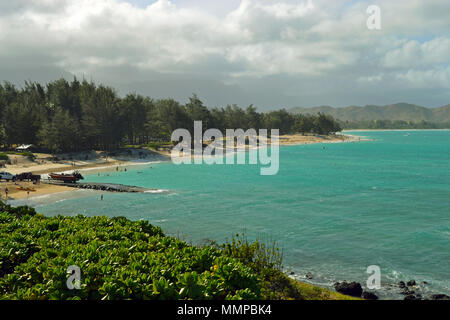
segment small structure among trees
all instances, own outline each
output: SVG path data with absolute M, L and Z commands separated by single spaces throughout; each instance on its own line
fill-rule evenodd
M 22 144 L 16 148 L 16 151 L 21 152 L 36 152 L 38 149 L 35 145 L 31 144 Z

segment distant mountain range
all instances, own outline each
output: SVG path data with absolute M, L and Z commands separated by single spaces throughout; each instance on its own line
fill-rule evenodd
M 415 122 L 419 122 L 424 121 L 438 123 L 446 123 L 450 122 L 450 105 L 443 106 L 438 108 L 428 108 L 416 105 L 404 103 L 399 103 L 385 106 L 367 105 L 363 107 L 359 106 L 352 106 L 340 108 L 335 108 L 328 106 L 324 106 L 308 108 L 303 108 L 297 107 L 290 110 L 292 113 L 299 114 L 316 114 L 319 112 L 332 116 L 336 119 L 343 121 L 349 121 L 353 122 L 362 121 L 385 120 L 390 120 L 392 121 L 399 120 Z

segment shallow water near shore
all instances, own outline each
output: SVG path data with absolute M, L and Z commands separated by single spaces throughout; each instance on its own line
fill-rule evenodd
M 369 276 L 365 271 L 369 265 L 379 265 L 382 273 L 382 289 L 376 293 L 383 298 L 401 298 L 398 288 L 391 286 L 401 280 L 427 281 L 423 293 L 450 293 L 450 131 L 429 131 L 345 132 L 371 140 L 354 143 L 316 144 L 280 147 L 280 170 L 277 176 L 261 176 L 257 165 L 186 165 L 176 166 L 169 162 L 129 167 L 127 172 L 86 173 L 86 181 L 105 183 L 110 182 L 158 189 L 161 193 L 131 194 L 104 193 L 104 201 L 99 200 L 99 192 L 80 191 L 25 201 L 47 215 L 94 215 L 125 216 L 132 220 L 145 219 L 163 228 L 167 234 L 174 235 L 193 243 L 203 243 L 209 238 L 220 242 L 230 238 L 234 234 L 244 232 L 249 239 L 275 240 L 284 253 L 284 265 L 301 279 L 308 271 L 313 277 L 312 282 L 328 286 L 340 280 L 359 281 L 364 287 Z

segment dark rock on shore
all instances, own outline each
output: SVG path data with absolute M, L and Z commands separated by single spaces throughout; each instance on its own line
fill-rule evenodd
M 408 289 L 410 288 L 405 287 L 400 293 L 404 295 L 414 295 L 415 293 L 415 291 L 413 290 Z
M 362 297 L 363 298 L 367 300 L 378 300 L 378 296 L 371 292 L 363 292 Z
M 430 296 L 430 299 L 433 300 L 450 300 L 450 296 L 449 296 L 445 294 L 434 294 Z
M 407 282 L 407 286 L 415 286 L 416 285 L 416 281 L 415 280 L 411 280 Z
M 404 300 L 422 300 L 420 295 L 418 295 L 416 296 L 412 294 L 410 295 L 405 296 Z
M 345 281 L 343 282 L 336 282 L 334 285 L 336 291 L 343 294 L 356 297 L 361 297 L 362 293 L 362 288 L 360 284 L 356 282 L 351 282 L 349 283 Z
M 312 274 L 308 272 L 305 276 L 305 278 L 309 280 L 313 279 L 313 275 Z
M 399 288 L 402 289 L 399 294 L 405 295 L 404 300 L 422 300 L 424 299 L 421 293 L 423 293 L 422 289 L 421 288 L 417 283 L 415 280 L 411 280 L 406 283 L 402 281 L 401 280 L 398 284 Z M 434 294 L 430 296 L 429 297 L 430 300 L 450 300 L 450 296 L 449 296 L 445 294 Z M 428 282 L 424 281 L 423 281 L 419 284 L 424 285 L 428 284 Z

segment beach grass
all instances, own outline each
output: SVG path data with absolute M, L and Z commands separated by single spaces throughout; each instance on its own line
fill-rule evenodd
M 332 290 L 307 283 L 298 281 L 293 279 L 289 279 L 292 281 L 292 285 L 297 288 L 297 289 L 301 294 L 304 300 L 364 300 L 360 298 L 344 295 L 340 293 L 336 292 Z

